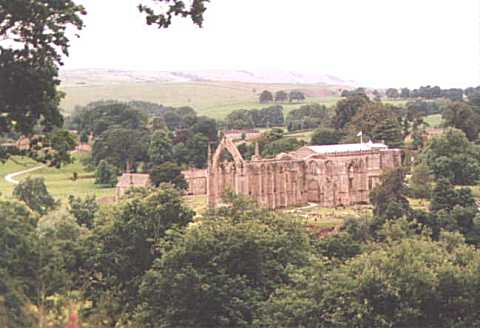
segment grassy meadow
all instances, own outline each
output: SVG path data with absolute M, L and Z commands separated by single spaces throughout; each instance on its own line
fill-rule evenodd
M 83 106 L 93 101 L 112 99 L 123 101 L 140 100 L 152 102 L 168 106 L 192 106 L 200 115 L 204 115 L 218 119 L 222 119 L 231 112 L 238 109 L 245 109 L 264 108 L 265 104 L 258 104 L 258 94 L 265 89 L 271 91 L 301 89 L 308 95 L 306 103 L 321 103 L 328 106 L 334 105 L 339 98 L 325 95 L 332 93 L 333 89 L 322 85 L 271 84 L 262 84 L 231 82 L 190 82 L 188 83 L 124 83 L 105 85 L 65 86 L 61 88 L 66 95 L 61 105 L 66 115 L 70 114 L 77 105 Z M 302 105 L 286 103 L 282 104 L 287 112 Z
M 54 198 L 66 201 L 69 195 L 84 197 L 88 195 L 94 195 L 98 197 L 114 195 L 114 188 L 100 188 L 94 184 L 94 172 L 88 172 L 79 160 L 85 155 L 77 153 L 73 155 L 76 160 L 71 164 L 69 164 L 59 169 L 48 167 L 43 168 L 39 170 L 16 177 L 15 180 L 20 181 L 28 177 L 44 177 L 48 190 Z M 0 165 L 0 191 L 3 196 L 10 197 L 15 186 L 7 182 L 4 178 L 7 174 L 42 165 L 24 157 L 14 157 L 6 162 Z M 75 171 L 78 175 L 78 179 L 74 182 L 72 178 Z

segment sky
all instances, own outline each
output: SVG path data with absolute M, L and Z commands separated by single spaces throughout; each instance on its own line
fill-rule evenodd
M 178 19 L 170 29 L 159 29 L 145 24 L 144 19 L 135 7 L 140 0 L 77 0 L 87 8 L 88 14 L 84 19 L 86 26 L 80 33 L 81 38 L 73 40 L 65 68 L 100 68 L 156 71 L 225 69 L 230 70 L 282 70 L 331 74 L 370 87 L 416 87 L 429 84 L 445 87 L 463 87 L 480 84 L 480 0 L 211 0 L 206 13 L 204 27 L 200 29 L 187 20 Z

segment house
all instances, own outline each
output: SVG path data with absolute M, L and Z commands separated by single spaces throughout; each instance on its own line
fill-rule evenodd
M 150 177 L 148 174 L 128 173 L 124 173 L 120 178 L 117 184 L 116 189 L 116 198 L 117 200 L 123 196 L 129 188 L 136 187 L 149 187 L 151 184 Z

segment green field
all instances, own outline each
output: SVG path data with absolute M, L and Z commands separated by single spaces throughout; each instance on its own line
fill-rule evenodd
M 442 115 L 440 114 L 433 114 L 435 115 L 430 115 L 425 117 L 425 122 L 429 124 L 429 126 L 433 128 L 440 127 L 440 126 L 442 122 Z
M 88 195 L 94 195 L 98 197 L 107 196 L 112 196 L 114 193 L 114 188 L 100 188 L 94 184 L 93 172 L 87 172 L 80 162 L 80 158 L 85 155 L 78 154 L 74 154 L 75 162 L 65 166 L 60 169 L 52 168 L 46 168 L 14 178 L 19 181 L 28 177 L 44 177 L 48 190 L 55 198 L 65 201 L 69 195 L 84 197 Z M 14 186 L 4 180 L 5 175 L 40 165 L 27 158 L 15 157 L 5 163 L 0 165 L 0 174 L 1 178 L 0 185 L 0 192 L 8 198 L 11 194 Z M 72 178 L 74 172 L 77 172 L 79 178 L 74 182 Z
M 267 105 L 258 103 L 258 95 L 263 89 L 271 91 L 301 89 L 307 96 L 307 102 L 314 102 L 333 106 L 339 98 L 330 96 L 321 96 L 335 92 L 331 88 L 321 85 L 272 84 L 260 84 L 233 82 L 191 82 L 187 83 L 131 83 L 104 85 L 67 86 L 61 88 L 67 94 L 61 105 L 67 116 L 78 105 L 82 106 L 94 101 L 111 99 L 123 101 L 140 100 L 152 102 L 168 106 L 192 106 L 200 115 L 204 115 L 221 120 L 232 111 L 238 109 L 247 109 L 262 108 Z M 302 104 L 288 104 L 283 104 L 287 112 L 292 109 L 297 108 Z

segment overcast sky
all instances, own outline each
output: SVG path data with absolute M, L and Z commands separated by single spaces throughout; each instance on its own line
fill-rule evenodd
M 81 0 L 89 12 L 85 19 L 86 27 L 81 33 L 81 38 L 72 42 L 71 55 L 66 62 L 66 68 L 103 68 L 149 70 L 266 69 L 304 72 L 311 71 L 334 75 L 370 86 L 417 86 L 423 84 L 438 84 L 444 87 L 480 85 L 480 15 L 479 0 L 211 0 L 206 14 L 204 28 L 199 29 L 188 21 L 176 21 L 174 26 L 164 31 L 146 25 L 136 9 L 137 0 Z

